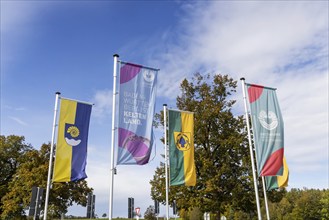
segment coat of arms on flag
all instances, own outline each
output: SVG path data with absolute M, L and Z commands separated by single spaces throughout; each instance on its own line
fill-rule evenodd
M 191 133 L 189 132 L 174 132 L 175 143 L 177 148 L 178 149 L 182 151 L 186 151 L 190 149 L 191 147 L 191 142 L 190 144 L 191 138 Z

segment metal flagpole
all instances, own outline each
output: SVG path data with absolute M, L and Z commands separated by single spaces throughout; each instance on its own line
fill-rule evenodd
M 169 195 L 168 173 L 168 155 L 167 138 L 167 105 L 165 104 L 163 104 L 164 118 L 164 136 L 165 154 L 165 172 L 166 190 L 166 216 L 167 220 L 169 220 Z
M 117 93 L 116 89 L 117 75 L 117 66 L 119 54 L 115 54 L 113 55 L 114 59 L 113 76 L 113 91 L 112 110 L 112 135 L 111 146 L 111 150 L 110 161 L 111 159 L 110 168 L 110 181 L 109 210 L 109 220 L 112 220 L 113 210 L 113 192 L 114 174 L 114 155 L 115 149 L 114 151 L 115 135 L 115 115 L 116 105 L 115 107 L 116 101 L 116 97 Z
M 266 211 L 267 220 L 270 220 L 269 211 L 267 199 L 267 197 L 265 185 L 265 179 L 263 175 L 262 177 L 262 181 L 263 191 L 265 203 L 265 207 Z M 257 157 L 257 152 L 255 152 L 256 158 L 255 156 L 256 164 L 258 164 Z M 252 117 L 251 120 L 252 122 Z
M 262 181 L 263 191 L 265 203 L 265 207 L 267 220 L 270 220 L 269 211 L 267 199 L 267 195 L 265 185 L 265 179 L 263 175 L 262 177 Z M 256 164 L 258 164 L 257 157 L 257 152 L 255 152 L 256 156 L 255 159 L 256 157 Z
M 268 207 L 267 194 L 266 192 L 265 179 L 263 175 L 262 178 L 263 189 L 265 204 L 266 212 L 267 220 L 270 220 L 269 209 Z
M 262 181 L 263 191 L 265 203 L 265 207 L 267 220 L 270 220 L 268 205 L 267 198 L 266 190 L 265 185 L 265 179 L 263 175 L 262 177 Z M 257 152 L 255 152 L 256 156 L 255 158 L 256 160 L 256 164 L 258 164 L 257 157 Z M 251 119 L 252 121 L 252 118 Z
M 51 144 L 50 155 L 48 171 L 47 186 L 46 191 L 45 206 L 44 211 L 44 215 L 43 219 L 46 220 L 47 218 L 48 204 L 49 198 L 49 194 L 51 182 L 51 176 L 52 170 L 53 156 L 54 146 L 55 132 L 57 116 L 58 101 L 60 94 L 60 92 L 56 92 L 55 105 L 54 111 L 53 126 Z
M 263 191 L 264 195 L 265 205 L 267 220 L 270 220 L 269 211 L 267 199 L 267 197 L 265 185 L 265 179 L 263 175 L 262 177 L 262 181 Z M 255 158 L 256 160 L 256 164 L 258 164 L 257 157 L 257 152 L 255 152 L 256 156 Z
M 250 132 L 249 119 L 248 113 L 246 96 L 245 87 L 245 78 L 241 78 L 243 95 L 244 105 L 245 111 L 245 115 L 247 127 L 248 136 L 250 153 L 251 157 L 252 168 L 254 185 L 255 190 L 256 202 L 257 207 L 258 219 L 260 220 L 262 219 L 261 215 L 259 199 L 257 182 L 255 170 L 254 158 L 253 153 L 251 136 Z
M 266 211 L 267 220 L 270 220 L 269 211 L 267 199 L 267 195 L 265 185 L 265 179 L 263 175 L 262 177 L 262 181 L 263 191 L 265 203 L 265 207 Z M 257 151 L 255 152 L 256 158 L 255 156 L 256 162 L 256 164 L 258 164 L 257 157 Z M 269 88 L 272 89 L 274 88 Z M 251 120 L 252 122 L 252 117 Z

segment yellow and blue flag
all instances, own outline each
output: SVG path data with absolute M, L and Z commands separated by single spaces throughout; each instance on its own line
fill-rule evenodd
M 61 100 L 60 115 L 58 127 L 58 138 L 56 148 L 56 153 L 53 178 L 53 182 L 65 182 L 76 181 L 87 178 L 87 176 L 85 171 L 87 155 L 87 148 L 89 124 L 92 105 L 62 98 Z

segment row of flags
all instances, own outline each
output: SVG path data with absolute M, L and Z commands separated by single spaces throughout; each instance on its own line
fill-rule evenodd
M 115 172 L 114 163 L 114 148 L 117 151 L 116 165 L 143 165 L 148 163 L 150 158 L 154 141 L 153 126 L 153 120 L 155 108 L 158 69 L 147 67 L 117 60 L 118 55 L 114 55 L 112 131 L 110 182 L 109 219 L 112 219 L 113 197 L 113 176 Z M 246 86 L 247 92 L 257 166 L 258 176 L 262 177 L 267 217 L 269 218 L 266 195 L 265 191 L 288 186 L 289 172 L 284 155 L 284 129 L 282 116 L 275 91 L 276 89 L 253 84 L 245 84 L 244 78 L 241 78 L 243 85 L 243 96 L 245 104 L 247 127 L 252 166 L 258 216 L 261 220 L 257 182 L 255 173 L 252 144 L 249 126 L 249 117 L 245 93 Z M 75 100 L 59 97 L 60 93 L 56 93 L 55 109 L 52 140 L 44 212 L 47 213 L 51 182 L 67 182 L 81 180 L 87 178 L 86 170 L 88 134 L 92 104 Z M 195 186 L 197 181 L 194 159 L 194 116 L 193 112 L 169 109 L 164 105 L 165 166 L 166 180 L 166 204 L 167 219 L 169 219 L 169 212 L 168 199 L 169 185 L 174 186 L 180 185 Z M 55 130 L 58 126 L 54 168 L 52 173 Z M 60 117 L 56 125 L 58 99 L 60 99 Z M 119 64 L 119 92 L 116 88 L 117 80 L 117 68 Z M 168 134 L 169 144 L 167 144 L 167 112 L 168 114 Z M 115 148 L 115 130 L 117 135 L 117 143 Z M 47 220 L 47 214 L 45 214 L 43 220 Z M 170 165 L 168 170 L 168 160 Z M 117 102 L 119 106 L 115 107 Z
M 118 55 L 114 55 L 114 66 L 113 110 L 112 117 L 111 174 L 110 188 L 109 217 L 112 219 L 114 154 L 114 149 L 117 149 L 116 165 L 143 165 L 148 163 L 150 158 L 154 141 L 153 126 L 153 119 L 155 108 L 158 69 L 138 65 L 117 60 Z M 247 87 L 250 114 L 258 175 L 262 177 L 264 189 L 269 190 L 286 187 L 289 179 L 289 170 L 284 155 L 284 129 L 282 116 L 276 95 L 276 89 L 253 84 L 245 84 L 242 77 L 244 100 L 245 100 L 245 87 Z M 44 213 L 47 213 L 50 187 L 50 182 L 67 182 L 81 180 L 87 178 L 86 169 L 88 134 L 92 104 L 75 100 L 59 97 L 59 93 L 56 93 L 55 111 L 52 143 L 51 148 Z M 180 185 L 195 186 L 197 181 L 194 157 L 194 116 L 192 112 L 164 108 L 165 140 L 165 156 L 167 220 L 169 216 L 168 195 L 169 185 L 174 186 Z M 53 153 L 58 98 L 60 101 L 60 116 L 59 116 L 54 168 L 51 172 Z M 254 164 L 252 158 L 252 166 L 258 214 L 260 219 L 260 214 Z M 248 123 L 247 123 L 250 152 L 253 158 L 252 142 Z M 116 87 L 116 69 L 119 64 L 119 88 L 117 92 Z M 166 113 L 168 113 L 168 146 L 167 143 L 167 132 Z M 247 105 L 245 101 L 246 118 L 248 122 Z M 116 129 L 117 141 L 116 148 L 114 142 Z M 167 154 L 169 154 L 169 169 L 168 163 Z M 118 124 L 115 129 L 115 120 Z M 119 100 L 116 102 L 117 93 Z M 45 220 L 47 215 L 43 215 Z M 51 173 L 53 177 L 51 181 Z
M 152 125 L 155 108 L 155 103 L 158 69 L 151 68 L 119 61 L 120 68 L 119 89 L 117 143 L 117 165 L 132 164 L 142 165 L 148 163 L 154 142 Z M 284 159 L 284 134 L 283 121 L 275 91 L 275 89 L 252 84 L 246 84 L 248 91 L 248 97 L 250 109 L 258 175 L 266 177 L 266 181 L 268 190 L 286 186 L 288 179 L 288 168 Z M 58 126 L 58 136 L 53 176 L 52 182 L 64 182 L 75 181 L 87 178 L 85 170 L 86 166 L 88 133 L 92 104 L 69 99 L 61 98 L 60 107 L 60 114 Z M 168 125 L 170 176 L 170 185 L 181 185 L 192 186 L 196 185 L 196 175 L 194 159 L 194 116 L 192 112 L 168 109 Z

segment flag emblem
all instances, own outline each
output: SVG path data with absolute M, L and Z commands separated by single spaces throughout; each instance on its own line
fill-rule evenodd
M 268 130 L 272 130 L 276 128 L 278 125 L 278 119 L 276 115 L 273 111 L 268 111 L 268 115 L 265 111 L 261 110 L 259 114 L 258 118 L 262 127 L 263 127 Z
M 188 132 L 174 132 L 175 142 L 176 146 L 178 150 L 185 151 L 189 150 L 191 146 L 190 141 L 191 134 Z
M 65 130 L 66 132 L 64 133 L 65 137 L 65 140 L 68 145 L 72 146 L 76 146 L 80 144 L 81 143 L 81 139 L 79 135 L 80 135 L 80 131 L 76 125 L 66 123 L 65 126 Z
M 143 77 L 146 82 L 151 83 L 153 82 L 155 78 L 155 74 L 154 71 L 150 70 L 147 70 L 143 72 Z

